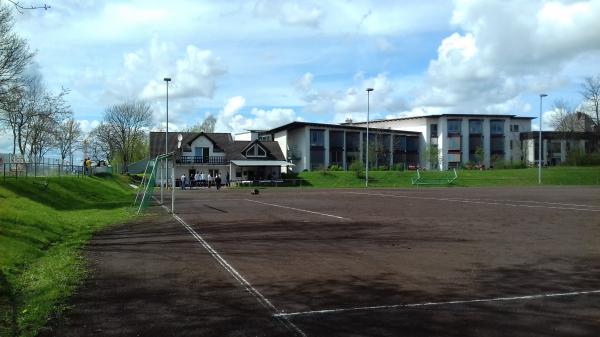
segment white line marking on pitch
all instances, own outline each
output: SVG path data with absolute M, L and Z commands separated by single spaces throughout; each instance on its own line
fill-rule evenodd
M 503 297 L 483 299 L 465 300 L 459 300 L 443 302 L 431 302 L 407 304 L 387 305 L 377 306 L 359 307 L 321 310 L 297 312 L 283 313 L 275 314 L 275 316 L 286 317 L 308 315 L 326 314 L 356 311 L 379 310 L 386 309 L 408 308 L 421 307 L 454 305 L 477 303 L 496 302 L 518 301 L 521 300 L 530 300 L 547 298 L 560 297 L 574 296 L 592 294 L 599 294 L 600 290 L 593 290 L 591 291 L 585 291 L 561 293 L 556 293 L 532 295 L 525 296 Z
M 273 316 L 279 318 L 280 322 L 287 328 L 292 331 L 297 335 L 306 337 L 306 334 L 301 330 L 286 317 L 284 316 L 278 316 L 278 314 L 283 312 L 278 309 L 261 293 L 255 288 L 234 268 L 192 228 L 182 219 L 175 214 L 172 214 L 173 217 L 190 232 L 190 233 L 211 255 L 220 265 L 252 295 L 253 295 L 258 302 L 269 310 L 273 312 Z M 164 204 L 162 207 L 169 211 L 169 210 Z
M 351 220 L 348 218 L 346 218 L 339 216 L 323 213 L 307 210 L 291 207 L 268 203 L 249 199 L 245 199 L 246 201 L 253 202 L 266 205 L 294 210 L 324 216 L 331 217 L 343 220 Z
M 421 197 L 417 196 L 397 195 L 387 194 L 369 193 L 361 192 L 345 192 L 351 194 L 366 195 L 387 197 L 416 199 L 427 200 L 447 201 L 451 202 L 468 203 L 476 204 L 495 205 L 507 206 L 514 207 L 537 208 L 555 209 L 564 210 L 584 211 L 591 212 L 600 212 L 600 209 L 590 209 L 582 208 L 564 207 L 537 205 L 513 204 L 509 203 L 480 201 L 451 198 Z
M 568 203 L 546 202 L 542 201 L 520 200 L 508 200 L 480 199 L 458 198 L 454 198 L 452 199 L 460 200 L 475 201 L 498 202 L 502 202 L 523 203 L 546 204 L 550 205 L 569 206 L 579 207 L 592 208 L 600 208 L 600 205 L 573 204 Z

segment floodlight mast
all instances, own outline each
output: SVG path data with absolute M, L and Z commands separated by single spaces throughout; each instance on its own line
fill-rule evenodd
M 540 94 L 540 108 L 539 133 L 538 154 L 538 184 L 542 184 L 541 178 L 542 156 L 542 104 L 543 98 L 549 96 L 546 94 Z
M 368 183 L 369 161 L 369 125 L 370 103 L 370 93 L 375 89 L 371 88 L 366 89 L 368 101 L 367 108 L 367 121 L 366 142 L 366 158 L 365 163 L 366 161 L 365 180 L 365 187 L 368 187 Z

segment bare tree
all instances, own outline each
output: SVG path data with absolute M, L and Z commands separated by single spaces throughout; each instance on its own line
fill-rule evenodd
M 135 152 L 135 148 L 145 136 L 145 129 L 151 125 L 151 120 L 152 112 L 151 107 L 148 103 L 135 101 L 118 104 L 108 107 L 104 116 L 104 122 L 108 128 L 107 132 L 111 139 L 114 150 L 114 154 L 120 155 L 123 161 L 124 172 L 126 172 L 127 166 L 131 161 L 132 157 Z
M 580 118 L 578 116 L 573 105 L 563 99 L 559 99 L 554 101 L 553 107 L 554 113 L 552 118 L 550 122 L 555 131 L 566 133 L 577 132 L 584 131 L 584 121 Z
M 586 77 L 583 82 L 581 86 L 581 94 L 583 97 L 586 108 L 584 112 L 591 117 L 592 121 L 594 125 L 595 133 L 595 142 L 596 150 L 600 149 L 600 75 L 596 75 L 595 77 Z
M 84 152 L 95 161 L 105 159 L 112 162 L 116 147 L 114 138 L 111 132 L 111 128 L 105 123 L 101 123 L 100 125 L 93 129 L 82 143 Z
M 46 4 L 40 5 L 21 5 L 18 1 L 12 0 L 8 0 L 15 8 L 19 13 L 23 13 L 23 10 L 27 10 L 42 9 L 47 10 L 52 7 Z
M 207 116 L 202 122 L 195 125 L 188 129 L 186 132 L 199 132 L 210 133 L 214 132 L 217 119 L 211 115 Z
M 19 78 L 31 61 L 34 55 L 30 50 L 26 40 L 19 37 L 13 30 L 14 23 L 11 11 L 8 7 L 0 5 L 0 102 L 4 97 L 19 80 Z
M 81 128 L 74 118 L 70 118 L 65 120 L 57 126 L 54 138 L 56 148 L 59 150 L 63 163 L 66 157 L 69 156 L 76 150 L 81 140 L 82 134 Z

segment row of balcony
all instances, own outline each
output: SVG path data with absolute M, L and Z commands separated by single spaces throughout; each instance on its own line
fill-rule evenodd
M 228 162 L 226 161 L 224 156 L 182 156 L 175 160 L 177 164 L 217 164 L 215 165 L 222 164 L 227 164 Z

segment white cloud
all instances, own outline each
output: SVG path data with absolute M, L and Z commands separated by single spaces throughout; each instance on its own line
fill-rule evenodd
M 391 80 L 386 74 L 381 73 L 374 77 L 365 78 L 363 72 L 358 72 L 353 78 L 355 85 L 343 91 L 319 90 L 309 87 L 307 91 L 303 93 L 303 99 L 306 103 L 305 110 L 316 113 L 322 114 L 335 113 L 334 121 L 338 122 L 343 121 L 347 118 L 355 119 L 364 114 L 366 120 L 367 100 L 366 88 L 372 88 L 375 90 L 370 93 L 370 103 L 369 105 L 371 112 L 385 112 L 392 113 L 402 111 L 406 109 L 407 105 L 399 90 L 404 85 L 396 81 Z M 298 82 L 303 82 L 305 76 Z
M 414 105 L 443 107 L 446 112 L 505 112 L 519 113 L 520 111 L 508 111 L 505 107 L 518 108 L 519 104 L 515 104 L 520 95 L 539 93 L 561 87 L 568 75 L 561 71 L 575 58 L 583 54 L 600 50 L 600 42 L 597 33 L 600 29 L 600 21 L 595 19 L 600 13 L 600 1 L 542 2 L 471 1 L 460 0 L 456 3 L 451 22 L 464 32 L 452 34 L 443 40 L 438 49 L 438 57 L 430 62 L 426 75 L 427 80 L 416 100 Z
M 169 59 L 165 54 L 170 52 L 171 48 L 165 46 L 159 49 L 151 48 L 147 62 L 151 64 L 156 64 L 157 71 L 156 77 L 160 78 L 160 72 L 162 71 L 164 77 L 171 77 L 172 81 L 170 84 L 170 97 L 177 98 L 203 97 L 212 98 L 216 87 L 216 79 L 227 72 L 219 57 L 214 56 L 211 50 L 202 50 L 192 45 L 187 45 L 185 56 L 175 61 L 176 66 L 175 70 L 167 70 L 170 68 L 164 59 Z M 165 82 L 154 80 L 150 80 L 142 90 L 141 97 L 145 99 L 153 99 L 165 96 Z
M 312 27 L 318 27 L 323 16 L 323 11 L 320 6 L 309 1 L 302 1 L 260 0 L 255 3 L 254 12 L 258 17 L 265 17 L 277 19 L 283 25 L 294 25 Z
M 100 123 L 100 121 L 96 120 L 77 120 L 77 122 L 79 125 L 83 133 L 85 134 L 89 133 L 92 129 L 96 128 Z
M 248 116 L 241 112 L 245 105 L 245 98 L 240 96 L 236 96 L 228 99 L 224 107 L 217 117 L 216 131 L 221 132 L 231 132 L 235 133 L 247 130 L 267 130 L 293 121 L 298 119 L 294 110 L 285 108 L 274 108 L 269 110 L 254 108 L 253 107 Z

